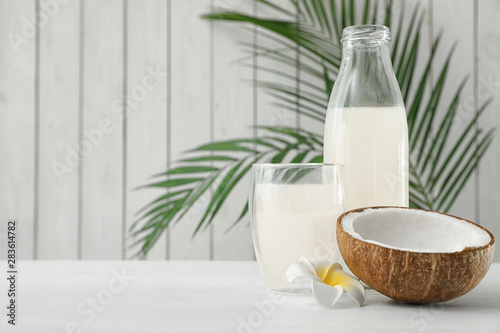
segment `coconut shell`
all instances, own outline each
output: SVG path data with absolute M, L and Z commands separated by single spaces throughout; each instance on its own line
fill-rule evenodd
M 493 234 L 486 229 L 472 222 L 462 219 L 486 231 L 492 239 L 487 245 L 479 247 L 470 247 L 456 253 L 431 253 L 415 252 L 393 249 L 370 243 L 356 238 L 344 231 L 341 221 L 348 213 L 359 212 L 369 208 L 361 208 L 344 213 L 337 219 L 337 240 L 340 251 L 345 262 L 353 274 L 373 289 L 397 301 L 413 303 L 431 303 L 448 301 L 459 297 L 467 293 L 477 286 L 487 273 L 493 259 L 495 240 Z M 391 207 L 390 208 L 412 209 L 413 208 Z M 372 209 L 386 208 L 390 207 L 374 207 Z

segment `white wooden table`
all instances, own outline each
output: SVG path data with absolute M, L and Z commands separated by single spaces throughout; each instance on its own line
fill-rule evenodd
M 18 265 L 18 295 L 17 324 L 15 328 L 6 324 L 6 286 L 4 277 L 0 284 L 1 315 L 0 332 L 146 332 L 215 332 L 219 333 L 234 332 L 315 332 L 496 332 L 500 332 L 500 264 L 494 264 L 485 278 L 472 292 L 456 300 L 441 304 L 420 306 L 397 303 L 373 291 L 369 291 L 365 305 L 361 307 L 355 306 L 347 296 L 341 298 L 335 309 L 327 309 L 316 304 L 312 296 L 278 296 L 269 294 L 264 286 L 256 262 L 162 262 L 51 261 L 21 261 Z

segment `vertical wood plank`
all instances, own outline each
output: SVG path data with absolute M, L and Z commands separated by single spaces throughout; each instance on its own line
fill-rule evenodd
M 447 55 L 453 44 L 458 41 L 450 66 L 438 109 L 440 118 L 444 115 L 460 83 L 467 74 L 472 74 L 474 61 L 473 49 L 474 45 L 473 32 L 473 2 L 466 0 L 440 0 L 432 2 L 433 9 L 433 22 L 434 32 L 443 29 L 443 37 L 433 65 L 433 80 L 437 81 Z M 455 202 L 450 212 L 451 214 L 474 221 L 476 220 L 476 204 L 475 195 L 476 178 L 472 176 Z M 473 80 L 469 79 L 462 91 L 462 98 L 457 113 L 456 122 L 452 128 L 449 140 L 455 142 L 466 125 L 474 115 L 473 107 L 468 113 L 465 101 L 474 98 L 473 85 Z M 452 149 L 448 147 L 446 154 Z
M 391 27 L 392 37 L 391 43 L 395 43 L 395 38 L 394 31 L 399 28 L 399 22 L 401 11 L 403 15 L 403 24 L 400 33 L 401 34 L 398 47 L 398 55 L 402 52 L 404 41 L 408 32 L 414 11 L 418 6 L 419 12 L 416 22 L 421 18 L 423 19 L 419 39 L 419 47 L 414 71 L 415 75 L 408 96 L 408 101 L 405 106 L 407 111 L 414 99 L 414 96 L 418 88 L 418 84 L 423 74 L 430 55 L 433 41 L 436 36 L 433 36 L 433 32 L 432 9 L 429 4 L 429 0 L 400 0 L 393 2 L 393 7 Z M 432 83 L 428 81 L 428 88 L 424 93 L 424 98 L 429 98 L 429 94 L 432 90 Z M 412 27 L 414 33 L 417 27 Z M 393 66 L 398 66 L 398 64 L 393 64 Z
M 88 150 L 83 159 L 82 220 L 82 259 L 122 259 L 122 223 L 123 167 L 123 110 L 124 106 L 123 83 L 123 2 L 112 0 L 85 0 L 84 5 L 84 63 L 83 138 Z
M 6 225 L 7 219 L 17 219 L 18 259 L 32 259 L 34 255 L 33 240 L 35 172 L 34 168 L 35 148 L 35 55 L 35 30 L 26 24 L 24 20 L 34 23 L 35 1 L 11 1 L 0 1 L 0 132 L 2 136 L 0 147 L 0 216 L 2 227 Z
M 209 11 L 209 0 L 187 0 L 185 1 L 171 1 L 171 86 L 171 122 L 171 156 L 174 161 L 180 158 L 182 152 L 208 142 L 211 138 L 210 89 L 210 53 L 210 35 L 209 22 L 200 19 L 200 15 Z M 211 234 L 206 231 L 201 231 L 196 237 L 192 238 L 193 233 L 203 213 L 202 209 L 193 208 L 184 218 L 176 223 L 170 231 L 170 250 L 171 258 L 176 260 L 207 259 L 211 258 Z
M 399 40 L 398 54 L 401 55 L 404 47 L 404 42 L 410 28 L 413 30 L 411 41 L 415 33 L 416 22 L 412 28 L 410 24 L 416 9 L 418 9 L 416 20 L 422 19 L 422 24 L 419 37 L 419 47 L 416 60 L 412 82 L 405 104 L 406 113 L 408 114 L 413 103 L 417 92 L 419 84 L 422 78 L 430 56 L 433 42 L 436 37 L 433 33 L 433 26 L 431 0 L 401 0 L 393 2 L 393 7 L 391 27 L 392 38 L 391 42 L 394 46 L 396 35 L 394 34 L 395 29 L 399 29 L 400 15 L 403 15 L 403 23 L 401 28 Z M 432 68 L 422 97 L 424 101 L 428 101 L 431 93 L 433 84 L 432 79 Z M 409 154 L 410 160 L 415 164 L 418 160 L 418 149 Z M 399 65 L 396 61 L 393 65 L 396 71 Z M 449 101 L 444 99 L 441 105 L 446 105 Z
M 253 36 L 251 31 L 236 23 L 213 22 L 213 68 L 214 137 L 216 141 L 223 140 L 253 137 L 253 87 L 250 81 L 252 77 L 251 58 L 238 42 L 251 42 Z M 249 177 L 245 177 L 233 190 L 220 210 L 213 223 L 214 233 L 214 260 L 253 260 L 253 248 L 248 217 L 233 227 L 234 223 L 240 215 L 248 197 Z M 242 1 L 231 2 L 220 0 L 214 2 L 215 9 L 237 11 L 251 14 L 253 10 L 253 3 Z M 243 63 L 243 58 L 247 60 Z M 252 48 L 244 48 L 248 50 Z
M 275 102 L 282 102 L 268 95 L 264 89 L 258 87 L 257 100 L 257 124 L 262 125 L 293 127 L 297 127 L 297 115 L 294 111 L 287 107 L 274 105 Z M 282 45 L 274 41 L 267 38 L 259 33 L 257 37 L 257 44 L 261 47 L 271 50 L 280 50 L 292 59 L 296 59 L 296 50 L 292 43 L 285 39 L 281 39 L 292 47 L 288 49 Z M 295 71 L 295 67 L 275 60 L 271 60 L 264 56 L 257 57 L 257 66 L 285 73 L 289 73 L 291 71 Z M 270 82 L 284 84 L 294 87 L 295 81 L 265 70 L 258 70 L 256 79 L 261 82 Z M 289 16 L 278 12 L 263 4 L 257 4 L 257 14 L 260 18 L 294 20 Z M 278 5 L 295 14 L 296 10 L 292 3 L 286 2 Z M 267 34 L 266 30 L 258 28 L 257 30 Z M 280 39 L 278 35 L 270 33 L 277 38 Z M 259 135 L 261 131 L 258 131 Z
M 292 84 L 300 94 L 311 94 L 317 97 L 316 102 L 325 104 L 325 108 L 321 110 L 326 116 L 327 104 L 331 90 L 325 94 L 321 93 L 327 83 L 323 80 L 303 70 L 305 68 L 313 68 L 321 73 L 323 70 L 317 61 L 313 61 L 307 57 L 308 51 L 298 47 L 295 56 L 299 62 L 299 65 L 294 69 L 290 69 L 293 71 L 293 75 L 297 75 L 297 80 Z M 297 122 L 297 126 L 302 129 L 319 135 L 323 138 L 324 132 L 324 118 L 320 120 L 313 119 L 303 114 L 296 115 Z M 298 10 L 297 15 L 304 18 L 308 17 L 307 9 L 302 1 Z M 301 112 L 306 111 L 306 107 L 311 107 L 311 104 L 305 101 L 300 101 L 299 107 Z M 361 10 L 362 3 L 359 1 L 355 1 L 356 12 Z M 304 83 L 306 82 L 320 88 L 320 89 L 313 88 Z M 330 9 L 330 3 L 323 1 L 326 8 Z M 311 159 L 314 155 L 310 155 L 302 162 L 306 162 Z M 339 7 L 340 2 L 336 2 L 335 5 Z
M 167 32 L 166 1 L 162 0 L 143 1 L 137 0 L 129 0 L 128 7 L 128 90 L 133 101 L 136 105 L 130 109 L 127 118 L 127 180 L 128 191 L 127 202 L 127 230 L 135 220 L 135 215 L 139 209 L 166 191 L 162 189 L 133 190 L 134 188 L 149 183 L 151 175 L 166 171 L 167 140 L 166 95 L 166 55 Z M 149 254 L 148 259 L 166 259 L 166 241 L 164 233 Z M 127 258 L 136 253 L 138 248 L 127 250 Z
M 488 99 L 494 97 L 493 101 L 480 119 L 480 127 L 488 129 L 493 126 L 498 129 L 500 125 L 500 34 L 498 30 L 498 23 L 500 19 L 500 2 L 494 0 L 478 1 L 478 40 L 478 56 L 476 96 L 479 107 Z M 480 213 L 479 222 L 488 229 L 498 238 L 500 234 L 500 175 L 499 171 L 500 151 L 500 136 L 497 129 L 494 140 L 480 165 L 479 179 L 480 191 L 479 195 Z M 494 261 L 500 262 L 500 246 L 496 246 Z
M 41 15 L 48 15 L 47 24 L 40 29 L 40 103 L 39 180 L 38 253 L 38 259 L 77 259 L 78 245 L 78 164 L 69 157 L 72 151 L 78 151 L 78 134 L 79 50 L 79 3 L 75 1 L 60 6 L 57 2 L 40 1 Z

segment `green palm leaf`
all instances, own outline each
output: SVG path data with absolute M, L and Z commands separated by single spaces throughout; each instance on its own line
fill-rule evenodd
M 258 128 L 267 133 L 258 139 L 241 139 L 216 142 L 200 146 L 186 153 L 188 156 L 178 162 L 182 164 L 164 173 L 153 176 L 156 180 L 142 187 L 163 187 L 169 189 L 170 193 L 165 194 L 156 199 L 139 212 L 137 219 L 131 228 L 131 235 L 135 240 L 130 247 L 142 244 L 137 256 L 141 258 L 145 257 L 165 228 L 181 219 L 203 195 L 207 194 L 210 198 L 209 202 L 203 213 L 194 232 L 194 235 L 212 222 L 227 198 L 235 187 L 248 172 L 253 164 L 264 160 L 276 163 L 287 161 L 298 161 L 298 156 L 302 161 L 308 156 L 314 157 L 322 154 L 322 145 L 317 135 L 303 130 L 284 127 L 269 127 L 263 126 Z M 210 155 L 219 152 L 233 152 L 241 155 L 236 158 L 220 155 Z M 249 208 L 244 208 L 239 220 L 245 216 Z M 164 178 L 168 175 L 169 179 Z
M 452 140 L 449 135 L 458 116 L 457 109 L 466 79 L 459 83 L 450 102 L 442 99 L 454 47 L 453 46 L 443 64 L 435 64 L 435 55 L 439 48 L 440 34 L 435 40 L 422 73 L 415 73 L 423 16 L 418 6 L 413 9 L 406 34 L 402 35 L 404 6 L 398 17 L 394 17 L 391 0 L 384 8 L 382 22 L 392 28 L 393 39 L 391 57 L 407 109 L 410 140 L 410 205 L 414 207 L 448 212 L 492 142 L 493 130 L 484 131 L 477 128 L 477 121 L 490 102 L 485 103 L 473 118 L 469 120 L 457 139 Z M 340 39 L 344 26 L 355 24 L 376 24 L 379 1 L 313 0 L 290 0 L 295 12 L 281 6 L 279 1 L 253 0 L 289 18 L 285 20 L 262 19 L 247 14 L 229 11 L 215 12 L 202 16 L 206 19 L 246 23 L 259 27 L 257 34 L 277 46 L 270 48 L 243 41 L 240 45 L 249 55 L 239 60 L 245 66 L 254 66 L 252 61 L 255 56 L 290 67 L 289 71 L 279 70 L 273 65 L 260 65 L 255 69 L 272 73 L 286 80 L 279 82 L 259 81 L 259 87 L 275 99 L 274 103 L 314 120 L 324 122 L 328 98 L 340 65 Z M 170 191 L 151 202 L 138 212 L 137 219 L 131 228 L 132 246 L 140 245 L 137 257 L 145 257 L 165 229 L 182 218 L 202 196 L 208 196 L 209 200 L 195 230 L 194 235 L 211 223 L 235 187 L 249 171 L 253 163 L 264 161 L 276 163 L 285 162 L 322 162 L 322 134 L 295 128 L 258 126 L 262 133 L 261 137 L 208 143 L 189 151 L 173 168 L 153 177 L 153 181 L 142 188 L 163 187 Z M 439 67 L 437 80 L 428 97 L 424 92 L 430 83 L 430 66 Z M 243 202 L 242 209 L 233 226 L 243 220 L 248 212 L 248 204 Z M 355 16 L 358 5 L 362 5 L 359 16 Z M 307 63 L 298 62 L 298 58 L 306 59 Z M 445 108 L 443 116 L 438 110 Z

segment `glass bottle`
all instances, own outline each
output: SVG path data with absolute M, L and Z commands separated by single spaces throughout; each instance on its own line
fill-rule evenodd
M 409 200 L 408 155 L 408 133 L 405 109 L 401 93 L 391 62 L 389 49 L 390 31 L 388 27 L 376 25 L 360 25 L 344 28 L 342 39 L 342 58 L 339 73 L 334 85 L 328 106 L 324 136 L 324 162 L 344 165 L 345 203 L 347 209 L 374 206 L 408 206 Z

